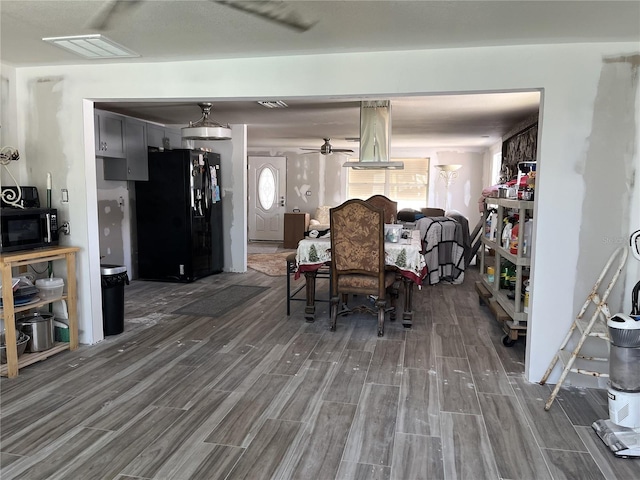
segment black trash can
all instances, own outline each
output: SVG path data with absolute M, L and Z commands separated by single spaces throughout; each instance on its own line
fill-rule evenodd
M 115 265 L 101 265 L 101 278 L 103 325 L 103 330 L 104 336 L 121 334 L 124 330 L 124 285 L 129 283 L 126 267 Z

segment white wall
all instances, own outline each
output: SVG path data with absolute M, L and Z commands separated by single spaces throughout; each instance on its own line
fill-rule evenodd
M 349 155 L 341 154 L 324 155 L 301 153 L 284 149 L 260 150 L 251 150 L 251 155 L 264 156 L 285 156 L 287 160 L 287 212 L 297 208 L 304 213 L 309 213 L 312 219 L 317 207 L 323 205 L 336 206 L 346 199 L 346 169 L 341 165 L 349 159 Z M 445 208 L 444 186 L 438 175 L 435 164 L 460 164 L 464 166 L 458 171 L 458 177 L 449 189 L 450 209 L 459 211 L 468 218 L 472 229 L 480 218 L 477 201 L 485 184 L 483 182 L 483 154 L 478 152 L 468 152 L 455 149 L 395 148 L 391 146 L 391 159 L 430 157 L 429 194 L 424 206 Z
M 89 344 L 99 338 L 95 321 L 89 320 L 101 311 L 92 292 L 99 283 L 96 216 L 95 167 L 92 153 L 93 133 L 86 126 L 83 99 L 152 99 L 247 98 L 346 95 L 389 95 L 543 89 L 544 107 L 541 116 L 537 192 L 533 287 L 527 347 L 527 375 L 530 380 L 540 379 L 587 292 L 577 277 L 579 271 L 603 264 L 610 253 L 606 245 L 580 241 L 580 237 L 602 236 L 596 224 L 585 217 L 584 204 L 598 171 L 585 166 L 604 159 L 588 154 L 590 139 L 596 136 L 601 143 L 599 115 L 631 122 L 638 88 L 633 72 L 637 67 L 638 45 L 633 43 L 525 46 L 260 58 L 158 64 L 123 64 L 21 68 L 16 71 L 17 120 L 19 127 L 19 146 L 28 157 L 27 180 L 42 185 L 40 171 L 56 171 L 57 187 L 69 188 L 68 218 L 76 225 L 68 242 L 82 247 L 78 262 L 81 341 Z M 613 169 L 638 175 L 637 132 L 626 128 L 623 134 L 615 135 L 616 145 L 606 159 Z M 621 192 L 620 185 L 608 180 L 597 194 L 619 198 L 618 205 L 630 205 L 633 189 Z M 619 215 L 626 234 L 630 228 L 629 213 L 610 210 L 608 202 L 605 208 L 590 204 L 589 216 Z M 233 183 L 233 209 L 246 198 L 239 171 Z M 597 99 L 623 93 L 634 100 L 629 106 L 619 102 L 607 107 Z M 612 64 L 620 66 L 601 84 L 600 73 Z M 331 71 L 317 70 L 317 64 L 331 63 Z M 350 75 L 334 75 L 340 68 Z M 610 173 L 610 178 L 620 178 L 618 173 Z
M 15 68 L 2 65 L 0 70 L 0 148 L 10 146 L 16 148 L 20 145 L 19 134 L 19 129 L 17 123 L 17 103 L 15 73 Z M 12 161 L 6 168 L 0 168 L 0 185 L 15 185 L 14 179 L 19 183 L 24 185 L 22 178 L 25 174 L 26 170 L 25 161 Z

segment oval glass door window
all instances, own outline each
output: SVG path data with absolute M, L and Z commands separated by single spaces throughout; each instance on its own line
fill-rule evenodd
M 268 210 L 272 208 L 276 199 L 276 180 L 273 171 L 269 168 L 264 168 L 261 172 L 258 179 L 258 196 L 260 204 L 263 210 Z

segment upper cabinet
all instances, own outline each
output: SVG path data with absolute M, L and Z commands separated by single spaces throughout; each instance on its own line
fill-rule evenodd
M 125 139 L 127 167 L 127 180 L 148 180 L 148 156 L 146 140 L 147 138 L 147 123 L 138 120 L 127 118 L 125 124 Z
M 182 142 L 180 129 L 173 129 L 153 124 L 147 123 L 147 144 L 149 147 L 169 149 L 174 149 L 181 148 Z
M 143 181 L 148 180 L 148 161 L 146 140 L 147 134 L 146 130 L 147 126 L 145 122 L 131 118 L 126 117 L 122 117 L 124 128 L 124 153 L 123 158 L 106 158 L 103 163 L 104 169 L 104 180 Z
M 104 157 L 104 180 L 135 181 L 148 181 L 148 147 L 170 149 L 181 148 L 182 141 L 180 129 L 173 129 L 106 111 L 100 110 L 94 110 L 95 124 L 96 156 Z
M 96 156 L 115 158 L 125 158 L 125 117 L 108 112 L 95 110 L 94 114 L 95 128 L 95 146 Z

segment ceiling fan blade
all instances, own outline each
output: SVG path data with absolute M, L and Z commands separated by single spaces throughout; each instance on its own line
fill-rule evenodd
M 332 148 L 332 153 L 354 153 L 354 151 L 350 149 L 346 149 Z
M 286 26 L 300 32 L 304 32 L 308 30 L 317 23 L 306 20 L 285 1 L 269 0 L 212 0 L 217 3 L 223 5 L 245 12 L 250 13 L 273 22 Z
M 88 28 L 99 30 L 106 30 L 115 18 L 138 6 L 144 0 L 107 0 L 94 16 L 88 21 Z

